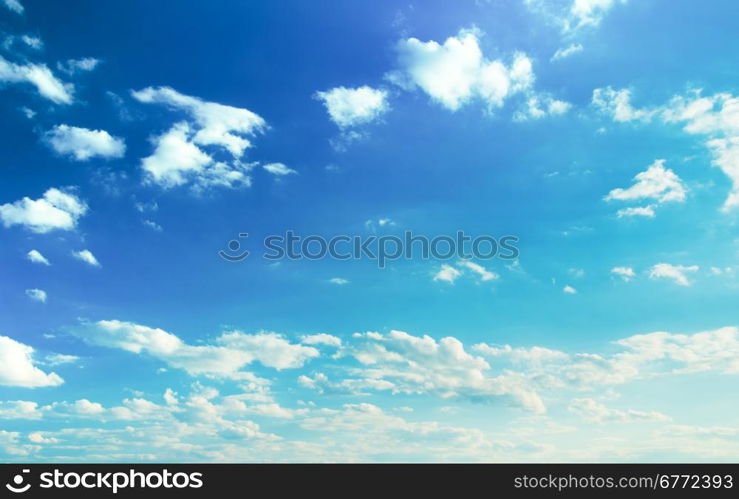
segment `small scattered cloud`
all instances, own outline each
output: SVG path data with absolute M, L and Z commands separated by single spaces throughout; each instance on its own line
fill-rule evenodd
M 262 168 L 266 171 L 274 175 L 279 176 L 284 176 L 292 174 L 297 174 L 297 171 L 288 167 L 282 163 L 270 163 L 262 165 Z
M 349 283 L 350 281 L 344 278 L 336 277 L 329 279 L 329 282 L 333 284 L 340 285 L 345 285 Z
M 94 267 L 101 267 L 101 265 L 91 251 L 84 249 L 84 250 L 72 252 L 73 257 Z
M 434 275 L 433 280 L 438 281 L 446 282 L 452 284 L 463 274 L 459 270 L 450 265 L 446 264 L 442 264 L 438 272 Z
M 329 90 L 316 92 L 315 97 L 324 104 L 331 120 L 342 129 L 367 124 L 377 120 L 390 109 L 387 100 L 388 95 L 385 90 L 377 89 L 365 85 L 357 88 L 336 87 Z
M 558 49 L 550 60 L 555 61 L 567 58 L 579 53 L 581 53 L 584 49 L 582 44 L 577 43 L 573 43 L 566 47 Z
M 96 157 L 108 159 L 123 157 L 126 149 L 124 140 L 110 135 L 106 130 L 94 130 L 62 124 L 54 127 L 45 134 L 46 141 L 58 154 L 70 157 L 78 161 L 85 161 Z
M 102 61 L 93 57 L 84 57 L 86 58 L 74 59 L 70 59 L 63 63 L 61 62 L 57 64 L 57 69 L 67 74 L 72 75 L 82 72 L 90 72 L 96 69 Z
M 624 266 L 618 266 L 612 268 L 610 272 L 614 275 L 618 276 L 625 281 L 628 282 L 634 278 L 636 274 L 633 268 Z
M 5 7 L 14 12 L 18 14 L 23 14 L 24 12 L 24 7 L 20 1 L 18 0 L 3 0 L 3 5 L 4 3 Z
M 17 64 L 10 62 L 0 55 L 0 82 L 15 83 L 26 83 L 34 86 L 41 96 L 57 104 L 71 104 L 74 100 L 73 96 L 74 88 L 71 84 L 64 83 L 56 77 L 46 65 L 33 63 L 21 64 Z
M 46 303 L 47 299 L 47 293 L 43 290 L 33 288 L 35 289 L 29 289 L 24 292 L 31 300 L 36 301 L 42 303 Z
M 573 287 L 569 285 L 567 285 L 563 287 L 562 291 L 566 294 L 577 294 L 577 290 Z
M 27 254 L 27 259 L 31 262 L 48 266 L 51 265 L 47 258 L 42 255 L 38 250 L 32 249 Z
M 652 279 L 657 279 L 662 278 L 671 280 L 678 285 L 686 287 L 691 285 L 692 283 L 689 279 L 687 274 L 696 272 L 699 270 L 699 266 L 695 265 L 690 266 L 676 265 L 665 263 L 658 263 L 651 268 L 649 272 L 649 277 Z

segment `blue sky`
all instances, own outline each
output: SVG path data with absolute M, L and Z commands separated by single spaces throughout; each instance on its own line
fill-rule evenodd
M 426 2 L 126 2 L 2 0 L 0 4 L 0 145 L 0 459 L 12 461 L 728 461 L 739 455 L 739 421 L 732 391 L 739 368 L 736 298 L 739 285 L 739 86 L 734 73 L 736 3 L 603 0 Z M 518 260 L 399 260 L 382 269 L 369 259 L 268 262 L 260 258 L 262 238 L 290 230 L 305 236 L 425 234 L 517 235 Z M 240 232 L 251 257 L 233 264 L 217 256 Z

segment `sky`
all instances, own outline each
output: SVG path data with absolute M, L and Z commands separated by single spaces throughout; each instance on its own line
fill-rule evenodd
M 733 391 L 739 371 L 739 236 L 739 85 L 735 71 L 737 3 L 729 0 L 696 3 L 653 0 L 326 1 L 199 2 L 0 0 L 0 460 L 10 462 L 605 462 L 734 461 L 739 455 L 739 406 Z M 288 231 L 325 238 L 418 235 L 516 236 L 517 258 L 401 258 L 381 268 L 373 259 L 264 259 L 262 240 Z M 233 263 L 219 255 L 246 251 L 249 256 Z

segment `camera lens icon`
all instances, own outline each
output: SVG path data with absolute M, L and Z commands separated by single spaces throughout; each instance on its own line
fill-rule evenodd
M 14 493 L 23 493 L 27 491 L 31 488 L 31 484 L 23 485 L 24 481 L 24 476 L 21 474 L 18 474 L 13 477 L 12 483 L 5 484 L 7 489 Z M 22 470 L 23 474 L 30 473 L 30 469 L 26 469 Z
M 227 246 L 228 251 L 222 250 L 218 252 L 219 256 L 225 260 L 231 262 L 236 262 L 241 261 L 248 257 L 250 251 L 244 250 L 240 252 L 241 248 L 241 244 L 239 240 L 235 239 L 230 241 Z M 248 238 L 248 233 L 239 233 L 238 238 Z

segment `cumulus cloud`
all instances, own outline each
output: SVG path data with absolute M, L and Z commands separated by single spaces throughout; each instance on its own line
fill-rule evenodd
M 567 27 L 571 30 L 585 26 L 597 26 L 612 7 L 620 3 L 626 3 L 626 0 L 574 0 L 570 8 L 570 16 Z
M 33 288 L 35 289 L 29 289 L 24 292 L 31 300 L 40 302 L 41 303 L 45 303 L 47 300 L 47 294 L 44 290 Z
M 320 91 L 315 94 L 316 98 L 322 101 L 328 112 L 330 119 L 341 128 L 346 128 L 366 124 L 376 120 L 390 110 L 387 101 L 388 96 L 386 90 L 376 89 L 366 86 L 362 86 L 357 88 L 336 87 L 326 91 Z
M 447 38 L 441 45 L 435 41 L 424 42 L 416 38 L 411 38 L 400 41 L 397 46 L 398 62 L 399 69 L 388 74 L 387 79 L 405 89 L 421 88 L 432 100 L 454 112 L 474 100 L 481 100 L 490 111 L 502 106 L 509 97 L 517 93 L 529 91 L 532 87 L 535 79 L 531 61 L 524 53 L 516 53 L 509 65 L 501 60 L 488 60 L 483 54 L 479 42 L 480 32 L 475 29 L 462 30 L 455 36 Z
M 573 287 L 569 285 L 567 285 L 563 287 L 562 291 L 566 294 L 577 294 L 577 290 Z
M 132 92 L 132 96 L 137 100 L 144 103 L 160 104 L 187 113 L 196 124 L 192 139 L 194 143 L 203 146 L 215 145 L 226 149 L 235 157 L 240 157 L 246 149 L 252 146 L 248 138 L 266 129 L 266 123 L 263 118 L 247 109 L 230 106 L 217 103 L 204 101 L 196 97 L 184 95 L 169 87 L 150 87 L 137 91 Z
M 664 166 L 665 160 L 657 159 L 646 170 L 637 174 L 634 178 L 634 185 L 626 189 L 618 188 L 613 190 L 605 197 L 606 201 L 616 200 L 623 201 L 639 201 L 647 199 L 656 201 L 657 203 L 674 202 L 683 202 L 686 197 L 686 190 L 681 179 L 671 170 Z
M 528 410 L 538 413 L 546 412 L 545 406 L 537 394 L 528 388 L 526 382 L 514 373 L 506 372 L 496 376 L 491 373 L 491 366 L 481 357 L 470 354 L 459 340 L 453 337 L 445 337 L 438 341 L 426 335 L 420 337 L 393 330 L 386 334 L 374 332 L 354 334 L 355 343 L 344 347 L 340 353 L 344 356 L 352 356 L 362 366 L 352 371 L 360 380 L 359 387 L 372 388 L 371 382 L 380 383 L 380 388 L 395 393 L 430 393 L 444 398 L 455 397 L 481 398 L 506 397 Z
M 251 185 L 251 177 L 247 174 L 255 165 L 242 163 L 240 159 L 247 148 L 253 146 L 249 138 L 262 132 L 267 128 L 266 122 L 258 115 L 246 109 L 206 101 L 182 94 L 169 87 L 148 88 L 132 92 L 134 98 L 143 103 L 161 104 L 173 110 L 183 112 L 189 117 L 189 121 L 178 122 L 167 131 L 152 139 L 156 149 L 151 156 L 142 159 L 141 165 L 149 181 L 166 188 L 191 183 L 195 192 L 214 187 L 247 187 Z M 226 156 L 222 161 L 215 158 L 217 154 Z
M 649 277 L 652 279 L 665 278 L 673 281 L 678 285 L 687 287 L 692 284 L 688 278 L 687 274 L 696 272 L 699 270 L 699 266 L 695 265 L 690 266 L 676 265 L 665 263 L 658 263 L 651 268 L 649 272 Z
M 545 94 L 533 95 L 527 98 L 525 105 L 522 109 L 516 112 L 513 117 L 515 121 L 524 121 L 540 119 L 549 116 L 553 116 L 565 114 L 571 108 L 571 104 L 567 102 L 555 99 Z
M 11 338 L 4 336 L 0 336 L 0 385 L 30 388 L 53 386 L 57 386 L 63 383 L 63 379 L 55 373 L 45 373 L 35 365 L 33 357 L 34 349 Z
M 62 124 L 54 127 L 45 134 L 46 141 L 57 153 L 71 157 L 78 161 L 86 161 L 94 157 L 109 158 L 121 158 L 125 152 L 125 143 L 122 139 L 111 136 L 106 130 L 94 130 Z
M 612 268 L 610 272 L 614 275 L 618 276 L 622 279 L 627 282 L 631 280 L 635 277 L 635 272 L 632 267 L 618 266 Z
M 297 173 L 298 172 L 288 167 L 282 163 L 270 163 L 261 166 L 266 171 L 274 175 L 279 176 L 284 176 Z
M 27 253 L 27 257 L 29 261 L 40 264 L 48 266 L 51 264 L 38 250 L 32 249 Z
M 433 280 L 446 282 L 452 284 L 460 277 L 462 273 L 457 269 L 447 264 L 442 264 L 438 272 L 434 275 Z
M 173 367 L 182 369 L 193 375 L 207 375 L 237 379 L 253 379 L 252 373 L 242 372 L 241 368 L 254 361 L 258 361 L 265 366 L 280 370 L 300 367 L 311 359 L 320 355 L 316 348 L 291 343 L 279 334 L 270 332 L 247 334 L 237 331 L 227 332 L 218 337 L 214 344 L 193 346 L 183 342 L 178 336 L 163 330 L 129 322 L 114 320 L 104 320 L 93 323 L 85 323 L 81 326 L 73 329 L 73 333 L 88 343 L 94 345 L 120 349 L 138 354 L 144 353 L 160 360 Z
M 89 211 L 86 203 L 69 190 L 51 188 L 44 193 L 43 197 L 35 200 L 26 197 L 13 203 L 0 204 L 0 219 L 6 228 L 16 225 L 21 225 L 36 233 L 45 233 L 55 230 L 71 230 L 75 229 L 79 218 Z
M 19 64 L 11 63 L 0 55 L 0 82 L 15 83 L 25 83 L 33 85 L 41 96 L 58 104 L 71 104 L 73 101 L 73 95 L 74 89 L 71 84 L 67 84 L 56 78 L 46 65 L 33 63 Z
M 72 252 L 72 256 L 77 259 L 94 267 L 101 267 L 101 265 L 97 259 L 91 251 L 84 249 L 86 250 L 74 251 Z

